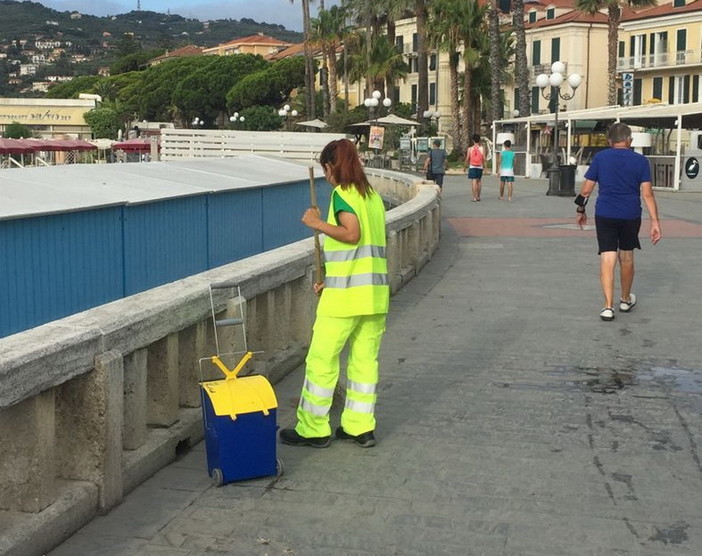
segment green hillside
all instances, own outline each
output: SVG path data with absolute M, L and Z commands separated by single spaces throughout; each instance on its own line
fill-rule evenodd
M 249 19 L 235 20 L 219 20 L 204 22 L 175 15 L 161 14 L 148 11 L 134 11 L 109 17 L 83 15 L 79 18 L 71 18 L 71 12 L 60 12 L 31 1 L 0 0 L 0 45 L 6 45 L 15 40 L 40 38 L 72 41 L 77 49 L 89 48 L 97 55 L 104 45 L 119 39 L 126 33 L 130 33 L 140 42 L 143 49 L 180 47 L 186 44 L 194 44 L 200 46 L 210 46 L 259 32 L 285 41 L 301 42 L 301 33 L 286 30 L 282 25 L 259 23 Z

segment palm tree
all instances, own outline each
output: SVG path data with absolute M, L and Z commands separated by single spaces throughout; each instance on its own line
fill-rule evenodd
M 316 117 L 315 100 L 315 82 L 313 54 L 310 42 L 311 30 L 310 5 L 310 0 L 301 0 L 303 15 L 303 40 L 305 63 L 305 105 L 307 117 L 312 119 Z M 295 0 L 290 0 L 291 4 Z
M 322 51 L 323 57 L 323 72 L 327 75 L 325 93 L 325 114 L 336 111 L 336 101 L 338 96 L 337 79 L 337 64 L 336 54 L 340 45 L 350 31 L 346 25 L 346 18 L 344 9 L 337 6 L 333 6 L 328 10 L 319 9 L 318 17 L 312 20 L 311 24 L 313 31 L 312 40 L 318 44 Z
M 368 69 L 368 73 L 376 84 L 382 83 L 382 89 L 386 96 L 390 90 L 394 88 L 394 83 L 398 78 L 405 79 L 409 73 L 409 68 L 405 61 L 402 53 L 398 52 L 393 43 L 391 43 L 386 35 L 382 35 L 376 39 L 371 50 L 371 64 Z
M 412 3 L 408 0 L 379 0 L 378 4 L 382 12 L 382 18 L 385 22 L 387 32 L 387 36 L 390 44 L 395 44 L 396 38 L 396 21 L 411 13 Z
M 475 117 L 476 111 L 471 105 L 471 101 L 475 99 L 473 92 L 473 72 L 479 65 L 484 52 L 486 32 L 484 23 L 486 7 L 479 4 L 479 0 L 465 0 L 462 4 L 463 9 L 460 24 L 460 34 L 463 45 L 464 77 L 464 99 L 462 117 L 462 146 L 468 147 L 468 136 L 479 131 L 480 119 Z
M 526 38 L 524 22 L 524 4 L 523 0 L 514 0 L 513 9 L 513 26 L 516 40 L 515 49 L 515 80 L 518 93 L 518 109 L 521 116 L 528 116 L 531 112 L 531 108 L 529 82 L 529 74 L 526 50 Z
M 495 69 L 500 67 L 499 53 L 500 49 L 500 41 L 499 18 L 497 0 L 490 0 L 488 15 L 488 33 L 490 53 L 489 54 L 490 66 Z M 501 98 L 500 77 L 497 71 L 491 72 L 490 113 L 491 115 L 490 120 L 493 122 L 497 120 L 502 119 L 504 112 L 501 108 Z
M 504 105 L 504 85 L 512 82 L 512 76 L 509 70 L 510 62 L 514 56 L 514 40 L 510 31 L 506 31 L 498 34 L 498 45 L 497 63 L 492 63 L 490 56 L 482 56 L 479 65 L 474 71 L 473 86 L 473 96 L 474 118 L 480 117 L 482 99 L 489 99 L 489 113 L 494 113 L 493 103 L 498 102 L 498 113 Z M 494 85 L 495 77 L 497 77 L 497 99 L 494 99 Z M 489 48 L 493 47 L 490 43 Z
M 429 108 L 428 65 L 428 48 L 427 31 L 428 9 L 428 0 L 414 0 L 414 14 L 416 18 L 417 38 L 418 36 L 417 47 L 418 78 L 417 97 L 417 114 L 419 118 Z
M 383 12 L 383 6 L 378 2 L 373 2 L 369 0 L 342 0 L 342 5 L 347 11 L 364 30 L 365 37 L 362 43 L 364 47 L 365 61 L 366 67 L 370 67 L 370 62 L 372 47 L 376 39 L 380 34 L 381 30 L 380 23 Z M 365 83 L 366 93 L 370 94 L 374 86 L 372 79 L 369 75 L 365 75 Z
M 451 124 L 449 131 L 452 138 L 454 149 L 462 149 L 462 133 L 459 98 L 459 66 L 460 56 L 459 52 L 460 40 L 460 30 L 458 24 L 459 18 L 457 14 L 459 5 L 455 0 L 436 0 L 430 4 L 430 11 L 428 25 L 428 37 L 431 45 L 439 50 L 447 52 L 449 69 Z
M 576 0 L 575 4 L 575 8 L 580 11 L 593 15 L 600 11 L 607 10 L 608 24 L 608 105 L 615 105 L 617 101 L 616 80 L 616 71 L 618 48 L 618 29 L 621 17 L 622 6 L 637 7 L 653 6 L 657 4 L 657 0 Z

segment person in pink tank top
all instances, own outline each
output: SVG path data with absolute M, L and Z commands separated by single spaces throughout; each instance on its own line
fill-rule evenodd
M 472 181 L 472 202 L 480 201 L 482 173 L 485 157 L 483 149 L 480 145 L 480 135 L 476 133 L 472 137 L 473 145 L 467 149 L 464 165 L 464 171 L 468 168 L 468 179 Z

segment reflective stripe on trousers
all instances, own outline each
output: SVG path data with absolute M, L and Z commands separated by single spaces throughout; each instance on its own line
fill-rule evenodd
M 378 380 L 378 366 L 377 357 L 385 327 L 386 314 L 347 317 L 332 317 L 317 315 L 312 339 L 306 362 L 306 377 L 297 411 L 298 422 L 295 428 L 299 434 L 306 437 L 322 437 L 331 435 L 329 412 L 332 402 L 334 389 L 339 377 L 339 355 L 348 341 L 349 347 L 347 366 L 348 380 L 345 405 L 341 418 L 341 424 L 346 432 L 355 436 L 375 429 L 374 407 L 376 400 L 376 387 Z

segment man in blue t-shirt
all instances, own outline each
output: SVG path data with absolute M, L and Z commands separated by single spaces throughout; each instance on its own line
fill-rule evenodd
M 620 264 L 621 295 L 619 307 L 621 312 L 628 312 L 636 305 L 636 296 L 631 292 L 634 276 L 634 249 L 641 249 L 638 237 L 642 216 L 641 195 L 646 204 L 650 219 L 650 239 L 654 245 L 660 240 L 661 234 L 657 206 L 652 187 L 649 163 L 645 157 L 631 150 L 631 130 L 626 124 L 616 123 L 609 129 L 608 138 L 611 148 L 597 153 L 585 175 L 585 180 L 580 193 L 576 198 L 577 210 L 576 222 L 582 229 L 587 220 L 584 207 L 596 184 L 600 185 L 595 210 L 595 220 L 601 265 L 600 278 L 605 301 L 605 305 L 600 314 L 601 319 L 607 321 L 613 320 L 614 279 L 616 263 Z

